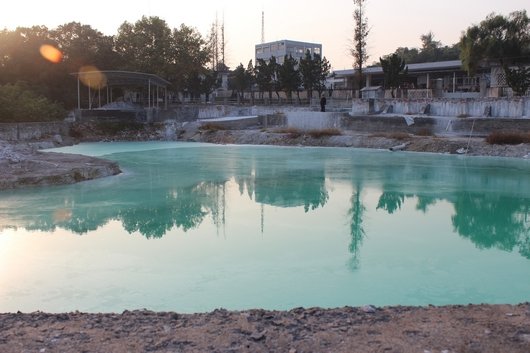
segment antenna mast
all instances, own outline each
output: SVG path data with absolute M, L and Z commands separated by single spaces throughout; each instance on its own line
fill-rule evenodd
M 262 11 L 262 20 L 261 37 L 261 42 L 262 44 L 265 43 L 265 28 L 264 15 L 264 11 Z

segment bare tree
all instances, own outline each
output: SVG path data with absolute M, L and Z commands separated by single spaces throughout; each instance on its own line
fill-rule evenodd
M 365 4 L 368 0 L 353 0 L 355 7 L 353 15 L 354 21 L 354 30 L 353 47 L 351 50 L 351 54 L 354 59 L 354 68 L 358 70 L 359 88 L 362 88 L 363 74 L 363 68 L 369 57 L 367 51 L 367 40 L 370 30 L 368 26 L 368 21 L 365 15 Z

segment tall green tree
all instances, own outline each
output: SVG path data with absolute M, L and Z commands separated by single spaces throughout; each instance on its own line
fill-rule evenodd
M 101 70 L 109 70 L 119 68 L 121 65 L 119 56 L 114 50 L 114 38 L 111 36 L 107 36 L 89 25 L 85 25 L 77 22 L 71 22 L 60 26 L 50 31 L 50 38 L 57 44 L 63 55 L 63 60 L 67 68 L 71 72 L 76 72 L 83 66 L 92 65 Z
M 235 91 L 237 96 L 238 105 L 242 100 L 245 92 L 249 90 L 251 84 L 252 76 L 250 72 L 244 67 L 241 62 L 232 73 L 232 74 L 229 78 L 229 88 Z
M 61 62 L 52 62 L 46 59 L 41 55 L 40 50 L 43 45 L 50 45 L 57 48 L 57 44 L 52 40 L 48 28 L 44 26 L 35 26 L 31 27 L 19 27 L 13 31 L 6 30 L 0 31 L 0 84 L 23 82 L 27 84 L 27 88 L 40 95 L 43 95 L 53 101 L 62 101 L 65 90 L 64 82 L 71 78 Z
M 120 54 L 125 65 L 124 69 L 149 73 L 158 75 L 162 77 L 167 77 L 172 56 L 172 50 L 173 40 L 172 33 L 166 22 L 158 17 L 143 17 L 133 24 L 125 22 L 119 27 L 115 45 L 116 51 Z
M 392 98 L 395 98 L 394 90 L 399 86 L 403 78 L 408 72 L 408 68 L 405 67 L 405 61 L 395 53 L 385 57 L 380 58 L 380 63 L 382 67 L 384 75 L 384 80 L 386 88 L 390 88 L 391 92 Z
M 254 74 L 257 86 L 260 92 L 268 92 L 269 96 L 269 101 L 273 100 L 272 99 L 272 92 L 276 91 L 277 85 L 277 80 L 278 64 L 275 57 L 273 56 L 267 61 L 263 59 L 258 59 L 254 68 Z
M 370 32 L 368 25 L 368 20 L 366 16 L 365 4 L 368 0 L 353 0 L 355 7 L 353 15 L 354 21 L 354 27 L 353 46 L 350 51 L 351 54 L 354 60 L 354 67 L 358 72 L 358 87 L 362 89 L 363 83 L 363 70 L 369 57 L 367 49 L 367 39 Z
M 300 74 L 297 68 L 298 61 L 292 57 L 292 55 L 286 56 L 285 55 L 283 63 L 278 70 L 279 81 L 280 85 L 285 92 L 288 100 L 292 103 L 292 91 L 298 92 L 301 85 L 302 81 Z
M 303 85 L 308 94 L 309 101 L 311 100 L 314 91 L 317 91 L 320 96 L 325 87 L 325 81 L 329 73 L 331 66 L 325 57 L 323 59 L 317 54 L 311 55 L 309 51 L 306 51 L 304 58 L 300 59 L 299 69 L 301 74 Z
M 470 26 L 463 34 L 460 40 L 461 52 L 460 56 L 464 67 L 470 75 L 474 74 L 482 61 L 496 62 L 505 67 L 518 63 L 522 63 L 530 61 L 530 20 L 527 14 L 526 10 L 511 12 L 507 17 L 493 13 L 489 15 L 478 25 Z
M 254 87 L 256 82 L 255 71 L 255 70 L 252 59 L 249 61 L 245 72 L 247 77 L 248 83 L 248 90 L 249 88 L 252 104 L 254 104 L 254 98 L 255 100 L 254 93 Z
M 315 55 L 316 65 L 315 64 L 316 71 L 315 73 L 317 78 L 315 87 L 320 97 L 326 88 L 325 84 L 330 73 L 331 68 L 331 64 L 329 62 L 326 57 L 321 58 L 320 55 Z
M 263 94 L 263 92 L 268 92 L 269 96 L 269 102 L 272 98 L 272 92 L 273 72 L 271 71 L 271 67 L 266 60 L 262 59 L 257 59 L 256 64 L 254 69 L 255 71 L 255 77 L 256 83 L 258 87 L 259 92 Z
M 197 29 L 182 24 L 178 29 L 173 29 L 172 36 L 171 50 L 169 57 L 169 70 L 167 79 L 172 83 L 174 88 L 178 91 L 182 91 L 188 88 L 185 83 L 195 79 L 189 76 L 198 75 L 207 75 L 206 66 L 211 59 L 210 48 L 207 42 Z

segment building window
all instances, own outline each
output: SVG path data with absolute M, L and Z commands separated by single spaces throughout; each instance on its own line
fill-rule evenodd
M 315 47 L 313 51 L 313 53 L 317 55 L 321 55 L 321 51 L 319 47 Z
M 258 54 L 258 55 L 263 53 L 263 49 L 262 47 L 258 47 L 257 49 L 256 47 L 256 54 Z

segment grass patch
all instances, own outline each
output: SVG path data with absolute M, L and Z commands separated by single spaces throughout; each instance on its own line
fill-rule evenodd
M 303 135 L 303 132 L 299 129 L 292 127 L 283 127 L 275 129 L 272 131 L 275 133 L 289 134 L 287 135 L 291 138 L 297 138 Z
M 219 124 L 211 123 L 208 123 L 201 125 L 200 128 L 201 131 L 209 132 L 213 132 L 225 130 L 227 128 Z
M 313 138 L 320 138 L 334 136 L 338 136 L 342 134 L 340 130 L 335 128 L 328 128 L 324 129 L 317 129 L 308 131 L 308 135 L 312 137 Z
M 523 143 L 530 143 L 530 132 L 508 131 L 495 131 L 491 133 L 486 137 L 486 142 L 490 144 L 509 145 L 515 145 Z

